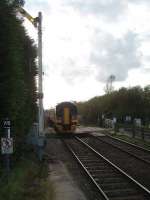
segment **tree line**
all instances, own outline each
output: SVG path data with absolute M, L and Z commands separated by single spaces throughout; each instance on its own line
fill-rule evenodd
M 130 116 L 132 120 L 132 121 L 136 118 L 141 118 L 142 120 L 143 125 L 145 125 L 149 123 L 150 119 L 150 85 L 146 86 L 147 87 L 142 88 L 139 86 L 129 88 L 125 88 L 125 87 L 118 89 L 120 90 L 112 91 L 111 93 L 100 96 L 95 97 L 85 102 L 81 102 L 77 103 L 77 105 L 79 113 L 81 119 L 81 123 L 86 124 L 95 124 L 100 123 L 101 126 L 103 116 L 104 117 L 110 119 L 117 118 L 117 122 L 123 123 L 125 120 L 126 116 Z
M 36 120 L 37 110 L 37 91 L 36 84 L 37 68 L 36 64 L 37 52 L 36 47 L 33 40 L 28 36 L 26 31 L 22 24 L 22 19 L 19 19 L 17 15 L 16 8 L 19 6 L 23 6 L 24 1 L 20 0 L 2 0 L 0 3 L 0 119 L 1 123 L 5 118 L 10 118 L 12 125 L 12 134 L 16 137 L 16 141 L 21 141 L 28 132 L 32 124 Z M 1 135 L 2 137 L 3 131 L 1 126 Z

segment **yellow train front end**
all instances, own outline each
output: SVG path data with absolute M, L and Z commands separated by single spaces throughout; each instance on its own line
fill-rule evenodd
M 71 133 L 75 132 L 77 125 L 78 122 L 77 117 L 77 109 L 75 105 L 76 104 L 74 104 L 70 102 L 64 102 L 62 103 L 57 105 L 56 108 L 56 121 L 55 128 L 56 132 L 61 133 Z

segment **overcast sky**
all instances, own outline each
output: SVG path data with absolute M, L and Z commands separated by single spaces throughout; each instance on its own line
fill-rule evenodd
M 123 86 L 128 87 L 138 85 L 144 86 L 150 84 L 150 0 L 26 0 L 25 8 L 32 16 L 36 17 L 39 10 L 43 13 L 43 70 L 45 74 L 44 77 L 44 107 L 47 108 L 53 106 L 62 101 L 84 101 L 96 96 L 104 94 L 104 88 L 107 80 L 110 75 L 114 75 L 116 79 L 114 83 L 115 90 Z M 36 31 L 29 22 L 25 19 L 25 25 L 31 37 L 37 42 Z

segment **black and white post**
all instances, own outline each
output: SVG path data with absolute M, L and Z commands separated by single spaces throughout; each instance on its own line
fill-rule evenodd
M 12 139 L 10 130 L 11 126 L 11 123 L 9 119 L 7 118 L 6 117 L 3 121 L 3 128 L 5 133 L 4 137 L 1 138 L 1 151 L 4 156 L 5 161 L 5 165 L 7 174 L 9 174 L 10 170 L 10 156 L 13 152 L 13 137 Z

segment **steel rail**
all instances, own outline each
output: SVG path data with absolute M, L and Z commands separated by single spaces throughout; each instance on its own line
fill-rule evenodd
M 143 191 L 149 195 L 150 195 L 150 190 L 149 190 L 133 178 L 117 166 L 113 163 L 111 162 L 106 158 L 98 152 L 85 142 L 80 139 L 77 137 L 75 137 L 75 138 L 86 146 L 94 152 L 99 156 L 102 158 L 109 164 L 114 168 L 119 171 L 119 172 L 127 178 L 133 183 L 136 185 Z
M 126 143 L 137 148 L 138 149 L 142 150 L 146 152 L 150 153 L 150 150 L 148 150 L 140 146 L 134 144 L 126 141 L 119 138 L 116 138 L 112 136 L 108 135 L 106 135 L 106 136 L 114 139 L 120 141 L 124 143 Z
M 147 160 L 142 158 L 139 156 L 132 153 L 127 150 L 125 150 L 120 147 L 116 146 L 117 145 L 110 143 L 112 142 L 104 141 L 102 138 L 98 137 L 97 137 L 93 135 L 90 136 L 97 138 L 96 139 L 101 141 L 114 147 L 115 148 L 116 148 L 122 151 L 123 152 L 124 152 L 136 158 L 137 159 L 142 161 L 146 163 L 146 164 L 150 164 L 150 161 Z M 114 137 L 113 139 L 115 140 Z
M 105 199 L 106 200 L 110 200 L 110 198 L 108 198 L 108 197 L 102 189 L 97 183 L 89 172 L 84 165 L 77 156 L 76 154 L 70 146 L 63 140 L 63 141 L 67 147 L 71 152 L 75 158 L 84 170 L 90 178 L 100 192 Z

